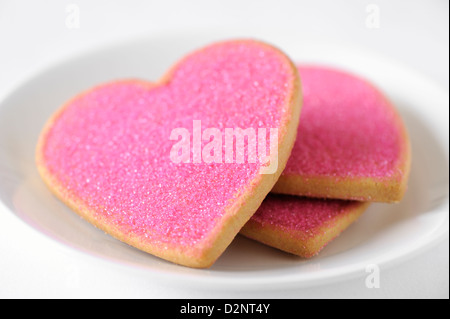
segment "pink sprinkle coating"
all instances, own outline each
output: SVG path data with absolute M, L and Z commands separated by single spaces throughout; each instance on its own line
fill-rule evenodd
M 302 232 L 304 235 L 312 237 L 320 233 L 320 228 L 336 218 L 341 218 L 358 206 L 363 204 L 362 202 L 346 200 L 322 199 L 318 199 L 277 194 L 270 194 L 267 196 L 258 210 L 252 217 L 251 220 L 258 223 L 263 227 L 270 225 L 288 231 Z
M 43 149 L 43 159 L 48 170 L 67 191 L 67 195 L 84 203 L 97 219 L 107 219 L 109 224 L 123 233 L 137 236 L 147 243 L 165 248 L 169 245 L 189 246 L 207 238 L 218 224 L 238 192 L 246 190 L 259 174 L 260 163 L 229 164 L 183 163 L 174 164 L 169 157 L 171 147 L 177 142 L 169 140 L 172 129 L 185 128 L 192 132 L 193 120 L 201 120 L 202 128 L 235 128 L 280 127 L 286 106 L 286 100 L 292 90 L 294 73 L 286 58 L 276 50 L 250 41 L 241 41 L 213 45 L 190 56 L 175 67 L 170 74 L 167 83 L 154 87 L 135 81 L 113 83 L 99 87 L 77 98 L 68 104 L 48 131 Z
M 343 177 L 392 177 L 399 173 L 398 164 L 401 156 L 402 144 L 402 134 L 397 115 L 385 97 L 369 83 L 355 76 L 344 72 L 323 67 L 311 66 L 298 66 L 302 83 L 303 97 L 303 105 L 297 137 L 294 147 L 285 169 L 283 175 L 324 176 Z

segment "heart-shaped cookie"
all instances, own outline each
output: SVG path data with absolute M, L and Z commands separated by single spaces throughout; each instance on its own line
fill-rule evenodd
M 213 44 L 189 54 L 178 63 L 157 83 L 135 80 L 116 81 L 100 85 L 73 98 L 51 117 L 40 136 L 37 148 L 37 167 L 44 181 L 59 198 L 85 219 L 116 238 L 137 248 L 175 263 L 193 267 L 208 267 L 218 258 L 242 227 L 257 209 L 278 178 L 286 163 L 296 137 L 301 104 L 300 84 L 297 69 L 286 55 L 271 45 L 252 40 L 233 40 Z
M 311 198 L 278 194 L 269 194 L 265 199 L 258 210 L 241 230 L 241 234 L 245 236 L 275 248 L 306 258 L 314 257 L 327 245 L 358 219 L 371 203 L 365 202 L 345 200 Z
M 409 137 L 399 113 L 383 93 L 367 80 L 343 70 L 323 66 L 301 65 L 299 71 L 302 82 L 303 98 L 302 114 L 294 147 L 285 169 L 272 191 L 279 193 L 324 198 L 331 198 L 383 202 L 398 202 L 403 198 L 407 185 L 410 169 L 411 155 Z

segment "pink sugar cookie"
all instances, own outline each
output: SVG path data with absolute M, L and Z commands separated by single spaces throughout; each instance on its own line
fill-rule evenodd
M 272 247 L 306 258 L 314 257 L 328 244 L 359 218 L 369 205 L 369 202 L 363 202 L 346 200 L 318 199 L 277 194 L 269 194 L 258 210 L 241 230 L 241 234 L 247 237 L 258 241 Z
M 255 211 L 275 183 L 285 166 L 296 136 L 301 104 L 300 84 L 296 67 L 286 55 L 270 45 L 251 40 L 237 40 L 215 43 L 190 54 L 177 64 L 157 83 L 134 80 L 115 81 L 101 85 L 76 96 L 51 117 L 41 134 L 37 149 L 37 166 L 43 179 L 55 195 L 85 219 L 121 241 L 166 260 L 186 266 L 202 268 L 212 265 Z M 211 152 L 198 153 L 198 149 L 219 141 L 218 135 L 198 137 L 199 124 L 202 132 L 211 127 L 221 134 L 225 128 L 278 129 L 276 149 L 266 149 L 270 161 L 225 162 L 218 157 L 210 158 Z M 264 169 L 277 160 L 278 169 L 270 174 L 262 173 Z M 173 152 L 175 144 L 184 144 Z M 214 156 L 221 153 L 214 147 Z
M 296 141 L 285 169 L 272 192 L 304 196 L 384 202 L 397 202 L 401 200 L 406 190 L 410 167 L 410 145 L 406 130 L 399 115 L 389 101 L 380 91 L 367 81 L 343 71 L 319 66 L 299 66 L 303 95 L 303 107 Z

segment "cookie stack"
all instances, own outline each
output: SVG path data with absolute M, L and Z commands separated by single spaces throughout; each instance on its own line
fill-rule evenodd
M 399 202 L 405 191 L 409 172 L 410 154 L 408 138 L 400 117 L 386 98 L 368 82 L 346 72 L 318 66 L 296 66 L 286 54 L 269 44 L 247 39 L 218 42 L 184 56 L 160 81 L 151 82 L 138 79 L 114 80 L 81 93 L 65 104 L 49 119 L 40 136 L 36 154 L 37 167 L 44 181 L 55 195 L 86 220 L 119 240 L 156 256 L 184 266 L 203 268 L 211 266 L 239 233 L 279 249 L 305 257 L 313 256 L 361 215 L 370 202 Z
M 399 115 L 385 96 L 376 88 L 367 81 L 345 71 L 323 66 L 300 65 L 298 69 L 302 80 L 303 96 L 303 107 L 296 141 L 286 167 L 272 191 L 257 212 L 241 231 L 244 235 L 285 251 L 307 258 L 317 255 L 327 243 L 331 241 L 359 217 L 364 212 L 371 202 L 395 203 L 401 201 L 406 190 L 410 166 L 410 146 L 406 130 Z

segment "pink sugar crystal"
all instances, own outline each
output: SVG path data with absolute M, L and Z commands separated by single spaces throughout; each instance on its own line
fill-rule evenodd
M 337 217 L 340 218 L 362 203 L 355 201 L 324 199 L 315 199 L 311 198 L 286 195 L 269 194 L 264 201 L 256 213 L 252 216 L 251 220 L 257 222 L 263 227 L 271 225 L 289 232 L 294 231 L 299 231 L 311 237 L 317 235 L 320 228 Z
M 380 92 L 367 82 L 355 76 L 336 70 L 313 66 L 299 66 L 304 99 L 297 139 L 283 175 L 325 176 L 342 177 L 385 177 L 392 176 L 397 173 L 398 162 L 401 154 L 402 136 L 397 116 L 387 100 Z
M 194 54 L 175 67 L 168 82 L 153 88 L 137 81 L 119 82 L 102 86 L 74 99 L 56 119 L 47 135 L 43 150 L 43 159 L 48 170 L 68 191 L 66 195 L 85 204 L 95 217 L 101 219 L 107 218 L 110 225 L 123 233 L 138 236 L 141 240 L 158 247 L 194 245 L 207 237 L 220 222 L 228 206 L 238 192 L 245 190 L 258 176 L 261 163 L 230 164 L 182 163 L 176 164 L 168 157 L 174 141 L 168 140 L 172 130 L 179 127 L 192 131 L 193 120 L 201 120 L 204 128 L 235 128 L 280 127 L 283 113 L 292 90 L 294 74 L 288 60 L 277 51 L 265 46 L 248 41 L 215 45 Z

